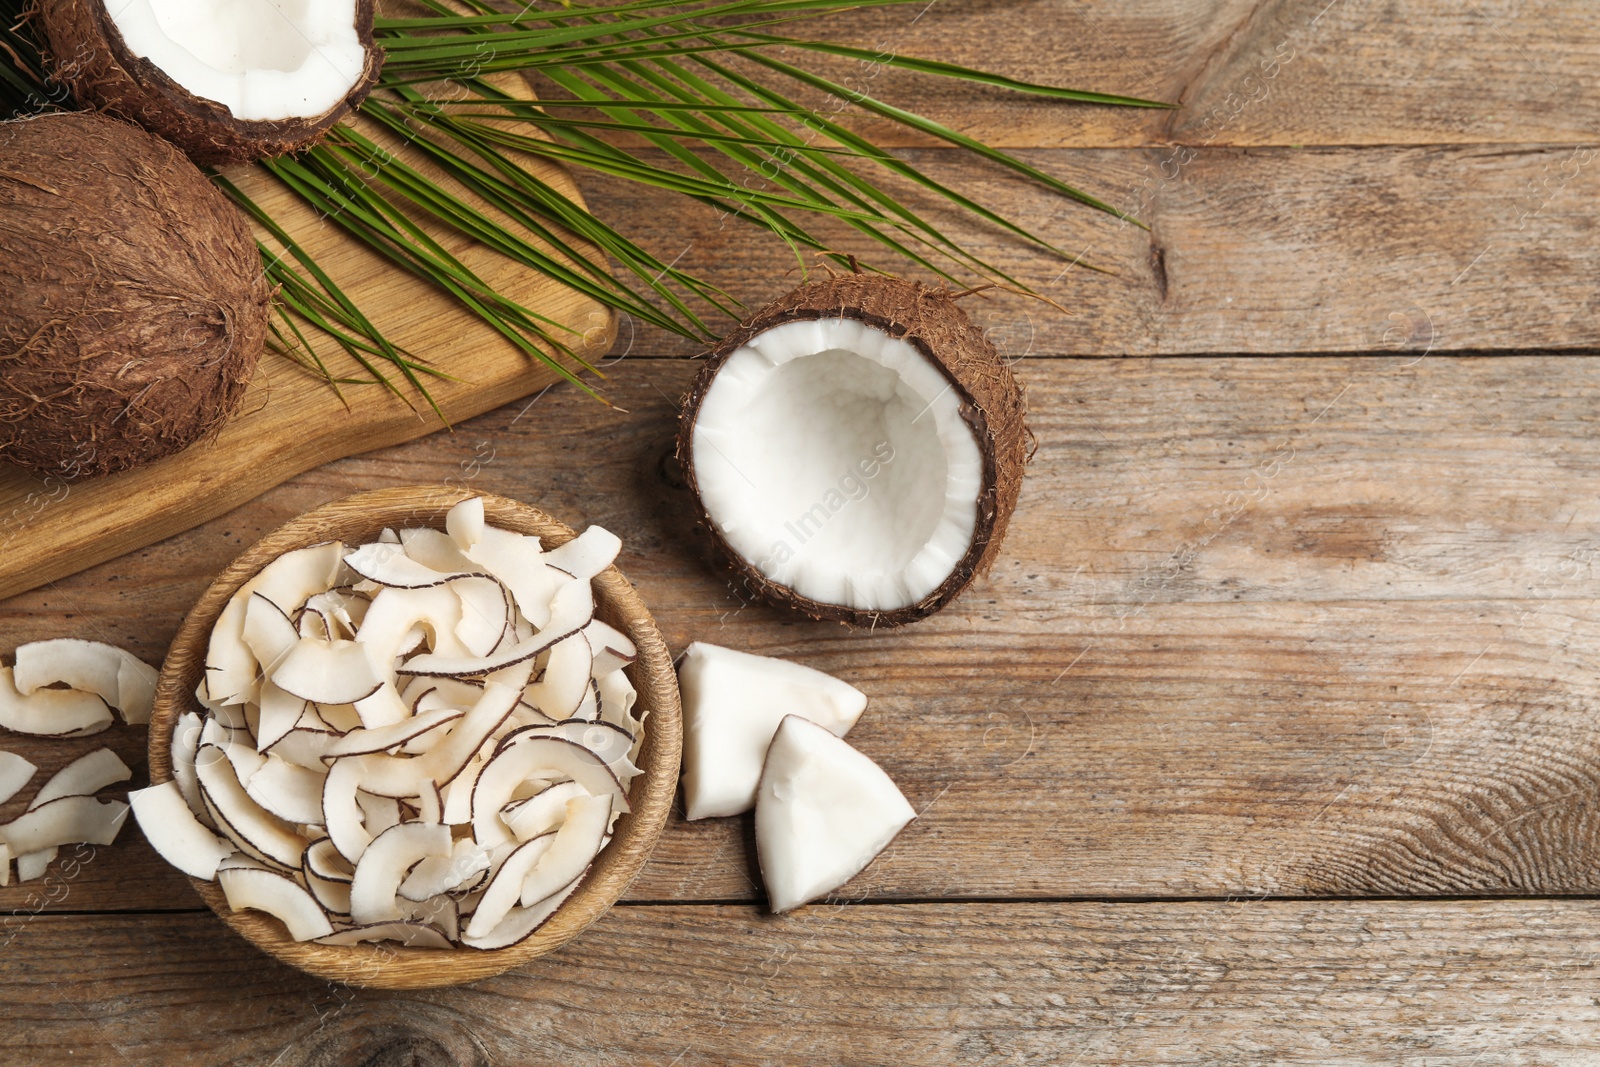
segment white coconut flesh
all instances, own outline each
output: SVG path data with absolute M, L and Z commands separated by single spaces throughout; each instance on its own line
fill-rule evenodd
M 688 820 L 735 815 L 753 808 L 763 765 L 772 738 L 787 715 L 798 715 L 842 737 L 856 724 L 868 698 L 855 688 L 820 671 L 788 661 L 741 652 L 701 642 L 692 643 L 678 662 L 684 721 L 683 778 L 686 814 Z
M 32 778 L 37 770 L 36 766 L 22 756 L 10 752 L 0 751 L 0 804 L 4 804 L 24 788 Z
M 793 715 L 784 719 L 768 751 L 756 804 L 756 836 L 760 865 L 773 912 L 782 913 L 823 896 L 845 884 L 874 860 L 916 814 L 889 776 L 870 759 L 822 727 Z
M 0 826 L 0 886 L 10 885 L 12 860 L 16 863 L 18 880 L 25 883 L 43 877 L 62 845 L 78 843 L 109 844 L 116 838 L 129 807 L 119 801 L 99 801 L 92 795 L 99 790 L 132 777 L 129 769 L 111 749 L 102 748 L 89 752 L 57 772 L 35 793 L 22 816 Z M 14 798 L 33 778 L 38 768 L 17 754 L 0 751 L 0 805 Z
M 595 620 L 591 579 L 612 563 L 621 542 L 594 527 L 559 549 L 485 524 L 481 500 L 470 500 L 449 515 L 445 530 L 393 530 L 368 545 L 323 544 L 281 555 L 240 588 L 212 628 L 198 712 L 179 716 L 172 743 L 175 781 L 139 794 L 138 815 L 168 822 L 147 835 L 156 849 L 187 874 L 220 881 L 231 904 L 275 915 L 295 939 L 338 944 L 391 940 L 417 947 L 504 947 L 532 934 L 579 883 L 622 813 L 644 724 L 625 670 L 638 653 L 627 635 Z M 526 703 L 532 697 L 571 712 L 590 708 L 598 722 L 548 721 Z M 116 770 L 98 760 L 72 779 L 87 786 Z M 31 846 L 52 836 L 34 830 L 15 844 Z M 56 817 L 84 823 L 88 810 Z M 185 817 L 165 819 L 181 803 Z
M 811 600 L 869 611 L 893 611 L 913 605 L 939 588 L 968 553 L 976 527 L 978 499 L 983 490 L 983 464 L 978 440 L 961 413 L 960 393 L 946 375 L 909 343 L 853 318 L 792 321 L 766 330 L 732 353 L 705 393 L 694 423 L 692 446 L 694 473 L 702 503 L 726 543 L 764 576 Z
M 319 117 L 342 103 L 364 76 L 366 53 L 356 29 L 356 0 L 107 0 L 106 10 L 132 54 L 149 60 L 189 94 L 224 105 L 239 121 L 274 121 Z

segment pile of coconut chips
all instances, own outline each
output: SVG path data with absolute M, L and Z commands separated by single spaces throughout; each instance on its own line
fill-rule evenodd
M 197 698 L 205 711 L 180 715 L 172 739 L 173 780 L 130 794 L 134 815 L 157 852 L 192 877 L 217 881 L 234 910 L 255 909 L 277 917 L 295 940 L 337 945 L 393 940 L 412 947 L 497 949 L 525 940 L 574 892 L 623 813 L 643 738 L 643 716 L 634 717 L 635 690 L 623 669 L 637 654 L 627 636 L 595 617 L 592 579 L 613 561 L 621 542 L 598 526 L 549 551 L 535 538 L 486 525 L 481 500 L 469 499 L 450 510 L 445 529 L 403 529 L 356 548 L 335 541 L 283 554 L 237 591 L 216 621 Z
M 76 639 L 56 639 L 25 644 L 14 651 L 12 666 L 0 666 L 0 729 L 35 736 L 74 738 L 98 734 L 114 723 L 114 708 L 127 724 L 145 724 L 150 718 L 157 671 L 123 650 L 98 642 Z M 129 808 L 119 800 L 99 800 L 96 792 L 131 778 L 131 771 L 110 748 L 89 751 L 53 775 L 35 792 L 23 814 L 0 826 L 0 886 L 10 885 L 13 860 L 21 883 L 42 878 L 62 846 L 70 844 L 109 845 L 117 838 Z M 19 754 L 0 750 L 0 806 L 21 794 L 39 768 Z

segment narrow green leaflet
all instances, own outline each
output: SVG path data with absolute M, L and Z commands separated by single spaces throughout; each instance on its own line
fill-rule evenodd
M 1017 179 L 1138 225 L 1117 209 L 1016 157 L 885 100 L 859 93 L 793 61 L 794 52 L 852 60 L 1072 105 L 1167 107 L 1161 102 L 1027 82 L 950 63 L 788 35 L 784 27 L 852 9 L 896 6 L 925 0 L 638 0 L 614 4 L 536 2 L 509 14 L 483 0 L 418 0 L 426 15 L 378 18 L 375 30 L 387 56 L 378 87 L 360 109 L 366 132 L 346 123 L 315 149 L 260 164 L 262 169 L 355 240 L 460 304 L 492 331 L 592 394 L 574 331 L 497 291 L 446 246 L 470 245 L 543 274 L 641 322 L 701 341 L 716 335 L 714 316 L 737 316 L 741 305 L 729 294 L 658 256 L 545 183 L 530 162 L 551 161 L 691 198 L 783 240 L 805 267 L 814 253 L 845 261 L 814 221 L 843 227 L 900 260 L 952 283 L 1027 287 L 968 250 L 893 192 L 910 186 L 924 206 L 930 197 L 1055 257 L 1072 258 L 1042 237 L 851 130 L 845 107 L 906 127 L 1012 171 Z M 272 344 L 309 373 L 325 378 L 349 405 L 358 388 L 380 388 L 410 405 L 413 395 L 443 420 L 426 383 L 451 377 L 392 343 L 294 236 L 224 176 L 218 185 L 261 227 L 263 264 L 279 295 Z M 16 116 L 63 104 L 22 13 L 24 0 L 0 0 L 0 105 Z M 536 104 L 489 81 L 486 74 L 536 73 L 557 90 Z M 783 87 L 798 85 L 839 105 L 824 112 L 793 99 Z M 384 148 L 396 137 L 408 145 L 403 159 Z

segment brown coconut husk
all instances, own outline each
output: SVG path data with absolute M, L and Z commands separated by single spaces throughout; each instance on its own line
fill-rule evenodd
M 267 336 L 271 293 L 255 243 L 241 212 L 175 147 L 130 124 L 92 112 L 63 112 L 0 123 L 0 350 L 0 460 L 64 478 L 114 473 L 169 455 L 212 433 L 238 408 Z
M 69 87 L 78 104 L 129 119 L 175 144 L 199 165 L 218 165 L 255 160 L 296 151 L 320 141 L 330 129 L 363 101 L 377 81 L 384 55 L 374 40 L 375 1 L 357 0 L 357 32 L 367 56 L 363 76 L 343 102 L 319 116 L 269 121 L 240 121 L 223 104 L 191 94 L 149 60 L 132 54 L 106 10 L 105 0 L 50 0 L 38 4 L 28 13 L 42 28 L 48 50 L 51 76 Z
M 946 606 L 978 576 L 987 572 L 997 558 L 1020 493 L 1024 469 L 1031 452 L 1024 391 L 1007 364 L 946 289 L 880 275 L 855 273 L 806 284 L 756 312 L 711 351 L 683 402 L 677 449 L 702 524 L 743 588 L 768 601 L 816 618 L 864 627 L 897 626 L 925 618 Z M 697 485 L 692 450 L 693 431 L 702 403 L 717 374 L 736 350 L 766 330 L 790 321 L 837 317 L 856 319 L 906 341 L 946 375 L 960 401 L 961 415 L 974 432 L 983 462 L 983 489 L 978 501 L 976 526 L 967 552 L 939 587 L 916 603 L 893 611 L 870 611 L 812 600 L 770 579 L 729 545 L 706 510 Z

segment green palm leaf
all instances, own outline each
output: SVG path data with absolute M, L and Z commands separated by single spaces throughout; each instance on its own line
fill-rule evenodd
M 847 121 L 798 102 L 780 87 L 794 84 L 963 150 L 1062 197 L 1137 224 L 1107 203 L 999 149 L 773 54 L 777 50 L 825 55 L 1070 104 L 1166 108 L 1164 103 L 1023 81 L 958 65 L 779 34 L 778 27 L 848 9 L 905 4 L 913 0 L 648 0 L 605 5 L 537 5 L 507 14 L 484 0 L 420 0 L 421 17 L 380 17 L 376 33 L 387 54 L 379 85 L 360 110 L 369 122 L 407 142 L 438 181 L 347 124 L 309 151 L 260 164 L 270 175 L 396 267 L 433 284 L 510 342 L 592 394 L 571 330 L 500 294 L 430 235 L 437 230 L 457 235 L 658 328 L 701 340 L 715 336 L 714 316 L 736 315 L 740 304 L 714 285 L 665 262 L 543 182 L 518 161 L 546 159 L 688 197 L 771 233 L 802 259 L 808 250 L 842 260 L 808 220 L 843 225 L 898 258 L 951 282 L 995 282 L 1027 288 L 946 235 L 925 212 L 914 211 L 872 175 L 882 173 L 1048 254 L 1071 259 L 1062 249 L 852 130 Z M 449 376 L 389 342 L 310 254 L 237 187 L 218 174 L 215 180 L 269 235 L 261 251 L 269 279 L 280 288 L 273 346 L 334 387 L 378 387 L 411 404 L 407 389 L 432 406 L 425 381 Z M 23 0 L 0 0 L 0 106 L 17 115 L 63 104 L 62 92 L 46 80 L 40 50 L 21 17 Z M 484 74 L 537 71 L 561 94 L 534 104 L 488 83 Z M 353 363 L 354 371 L 335 371 L 325 354 L 329 345 Z M 598 249 L 614 266 L 608 271 L 587 249 Z M 646 145 L 656 156 L 644 157 L 628 145 Z

